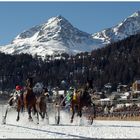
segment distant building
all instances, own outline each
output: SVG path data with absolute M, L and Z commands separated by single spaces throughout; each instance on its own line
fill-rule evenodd
M 132 85 L 132 91 L 137 92 L 139 92 L 140 90 L 140 80 L 136 80 Z
M 102 105 L 110 105 L 111 103 L 111 102 L 110 98 L 103 98 L 105 99 L 101 99 L 97 101 Z
M 107 93 L 111 93 L 112 89 L 112 84 L 110 83 L 108 83 L 104 85 L 104 92 Z
M 110 88 L 108 89 L 112 88 L 112 84 L 110 83 L 108 83 L 103 86 L 106 88 Z
M 128 86 L 126 85 L 119 84 L 117 87 L 117 92 L 126 92 L 128 90 Z
M 101 99 L 102 93 L 103 92 L 94 92 L 91 96 L 92 99 L 97 100 Z

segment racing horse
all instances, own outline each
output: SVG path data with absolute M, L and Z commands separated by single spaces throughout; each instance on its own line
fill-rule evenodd
M 36 106 L 36 111 L 38 112 L 42 119 L 44 119 L 46 115 L 46 118 L 49 122 L 49 119 L 47 111 L 47 103 L 49 100 L 49 94 L 47 88 L 43 89 L 43 86 L 41 90 L 40 88 L 40 92 L 41 93 L 37 92 L 37 88 L 36 91 L 34 88 L 35 95 L 36 93 L 36 99 L 37 97 L 35 108 Z M 39 121 L 39 117 L 38 115 L 38 119 Z
M 8 105 L 6 110 L 5 115 L 3 119 L 3 122 L 6 123 L 6 119 L 9 108 L 10 107 L 14 108 L 16 109 L 18 113 L 16 121 L 19 121 L 20 117 L 20 112 L 23 112 L 23 108 L 24 110 L 26 109 L 28 110 L 29 118 L 29 120 L 32 120 L 31 114 L 31 110 L 32 108 L 34 109 L 34 113 L 35 113 L 37 112 L 35 107 L 36 101 L 36 99 L 35 98 L 31 99 L 30 98 L 30 102 L 27 100 L 30 96 L 27 94 L 31 94 L 28 90 L 24 92 L 22 96 L 24 97 L 21 97 L 21 95 L 15 94 L 13 96 L 12 95 L 8 101 Z
M 18 111 L 18 115 L 16 120 L 18 121 L 19 119 L 19 115 L 21 110 L 22 112 L 24 108 L 23 107 L 24 103 L 23 105 L 23 98 L 22 100 L 23 96 L 23 93 L 22 95 L 18 94 L 14 94 L 16 93 L 12 94 L 9 100 L 8 99 L 8 104 L 6 109 L 5 114 L 3 117 L 3 121 L 2 119 L 3 124 L 6 124 L 6 120 L 9 109 L 13 108 L 17 110 Z
M 93 122 L 93 118 L 97 117 L 96 116 L 95 104 L 93 102 L 92 104 L 91 97 L 88 92 L 86 88 L 85 89 L 81 89 L 75 90 L 70 102 L 71 106 L 72 115 L 71 118 L 71 123 L 72 123 L 74 118 L 75 112 L 76 110 L 77 112 L 77 117 L 78 115 L 81 119 L 82 115 L 82 109 L 85 107 L 89 108 L 87 109 L 91 108 L 91 111 L 89 116 L 88 117 L 88 118 L 90 121 L 91 126 Z
M 34 110 L 34 114 L 37 113 L 37 117 L 38 119 L 38 114 L 36 108 L 36 98 L 34 93 L 33 92 L 33 88 L 32 90 L 33 86 L 33 82 L 32 78 L 28 78 L 26 81 L 26 88 L 24 93 L 23 94 L 24 109 L 28 111 L 29 118 L 27 118 L 31 121 L 33 120 L 31 114 L 32 109 Z M 17 113 L 18 111 L 17 119 L 15 120 L 19 121 L 20 116 L 20 112 L 22 105 L 20 98 L 18 98 L 17 107 Z
M 34 116 L 36 113 L 37 115 L 38 125 L 39 123 L 39 116 L 38 114 L 40 114 L 41 118 L 43 119 L 45 118 L 45 114 L 47 119 L 48 119 L 47 108 L 47 103 L 46 105 L 47 99 L 48 97 L 49 99 L 49 93 L 48 95 L 47 89 L 44 89 L 43 91 L 43 85 L 41 88 L 37 87 L 33 87 L 33 82 L 32 78 L 28 78 L 30 79 L 27 79 L 26 93 L 24 95 L 24 102 L 25 108 L 27 108 L 29 116 L 29 120 L 33 121 L 32 120 L 31 112 L 33 109 Z M 40 94 L 37 94 L 36 91 L 40 91 Z M 19 106 L 18 112 L 21 111 L 19 110 L 21 106 Z
M 33 120 L 31 114 L 32 109 L 35 116 L 36 113 L 37 115 L 37 122 L 38 120 L 37 124 L 39 124 L 39 113 L 42 119 L 44 119 L 46 114 L 46 118 L 48 119 L 47 108 L 46 101 L 47 103 L 47 98 L 49 98 L 49 96 L 48 92 L 45 91 L 45 94 L 43 90 L 41 91 L 41 95 L 37 96 L 35 95 L 37 94 L 33 93 L 32 87 L 32 83 L 31 79 L 28 79 L 27 82 L 27 87 L 24 93 L 23 92 L 23 97 L 21 98 L 21 96 L 19 95 L 15 95 L 11 96 L 11 97 L 8 102 L 9 106 L 7 106 L 7 107 L 4 118 L 3 119 L 3 124 L 7 123 L 6 122 L 6 119 L 8 111 L 8 107 L 10 106 L 11 107 L 17 108 L 16 109 L 18 113 L 16 121 L 19 121 L 20 117 L 20 112 L 23 112 L 23 109 L 27 109 L 29 116 L 29 120 L 31 121 Z M 23 98 L 23 101 L 22 99 Z

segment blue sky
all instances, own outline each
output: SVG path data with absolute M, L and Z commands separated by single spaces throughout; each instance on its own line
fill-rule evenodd
M 59 2 L 51 2 L 48 1 L 44 2 L 0 2 L 0 45 L 4 45 L 9 43 L 20 33 L 24 30 L 26 30 L 31 27 L 36 25 L 41 24 L 48 20 L 50 18 L 59 15 L 61 15 L 71 22 L 72 25 L 83 31 L 90 33 L 94 33 L 106 28 L 111 27 L 122 21 L 124 19 L 140 9 L 140 2 L 63 2 L 65 1 Z

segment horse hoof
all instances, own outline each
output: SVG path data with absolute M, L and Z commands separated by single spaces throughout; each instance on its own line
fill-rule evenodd
M 6 121 L 4 120 L 3 119 L 2 124 L 6 124 Z
M 73 120 L 69 121 L 72 123 L 73 123 Z
M 19 117 L 15 120 L 18 121 L 19 121 Z
M 34 119 L 30 119 L 28 120 L 32 122 L 33 120 Z
M 32 117 L 27 118 L 30 120 L 28 121 L 33 121 Z

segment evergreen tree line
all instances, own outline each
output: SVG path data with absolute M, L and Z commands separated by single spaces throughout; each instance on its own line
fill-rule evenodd
M 37 55 L 33 57 L 31 55 L 27 54 L 10 55 L 8 54 L 0 53 L 0 90 L 11 89 L 15 88 L 15 85 L 19 84 L 25 86 L 25 81 L 28 76 L 32 76 L 34 78 L 34 82 L 42 82 L 46 86 L 56 87 L 61 85 L 61 81 L 64 80 L 68 83 L 69 86 L 75 86 L 79 87 L 85 85 L 88 79 L 93 81 L 93 87 L 97 89 L 102 89 L 106 83 L 112 83 L 115 90 L 118 83 L 131 85 L 134 80 L 140 78 L 140 35 L 138 34 L 125 39 L 116 43 L 113 43 L 103 48 L 95 50 L 89 53 L 88 52 L 80 53 L 74 56 L 69 55 L 64 53 L 60 55 L 50 56 L 46 56 L 44 60 L 40 59 Z M 59 59 L 53 59 L 57 57 L 57 58 L 62 57 Z

